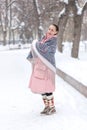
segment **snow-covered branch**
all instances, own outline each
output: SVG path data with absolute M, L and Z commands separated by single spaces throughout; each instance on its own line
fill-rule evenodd
M 36 0 L 36 3 L 38 15 L 42 14 L 41 13 L 39 7 L 38 0 Z
M 86 9 L 87 11 L 87 2 L 85 2 L 83 8 L 82 12 L 83 14 Z
M 59 14 L 58 17 L 60 18 L 65 12 L 65 6 Z
M 77 9 L 77 14 L 80 15 L 81 15 L 85 8 L 87 8 L 86 5 L 87 7 L 87 0 L 85 0 L 83 4 L 81 5 L 83 6 L 80 6 L 77 0 L 75 2 Z
M 76 0 L 75 2 L 77 9 L 77 14 L 80 15 L 82 14 L 82 6 L 81 8 Z
M 60 0 L 60 2 L 64 2 L 64 3 L 68 4 L 68 0 Z

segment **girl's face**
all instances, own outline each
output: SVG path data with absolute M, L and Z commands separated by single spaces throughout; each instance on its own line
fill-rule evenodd
M 56 27 L 54 25 L 50 25 L 47 32 L 47 36 L 52 36 L 57 34 L 59 32 L 56 31 Z

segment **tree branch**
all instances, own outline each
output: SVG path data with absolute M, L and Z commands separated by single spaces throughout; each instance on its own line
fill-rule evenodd
M 13 1 L 11 1 L 7 6 L 8 9 L 14 2 L 18 2 L 15 0 Z
M 82 13 L 83 15 L 84 13 L 84 11 L 87 10 L 87 2 L 86 2 L 83 8 Z

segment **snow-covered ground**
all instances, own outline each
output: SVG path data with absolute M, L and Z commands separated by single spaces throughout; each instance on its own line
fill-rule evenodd
M 40 113 L 42 110 L 44 106 L 41 97 L 41 95 L 33 94 L 28 87 L 29 78 L 31 73 L 31 67 L 30 63 L 26 60 L 26 57 L 28 53 L 28 49 L 20 49 L 22 50 L 2 51 L 0 53 L 0 130 L 37 130 L 35 129 L 42 130 L 86 130 L 87 128 L 87 98 L 86 98 L 77 91 L 71 86 L 62 80 L 60 77 L 56 76 L 56 90 L 54 94 L 55 102 L 57 113 L 53 115 L 47 116 L 41 116 Z M 65 59 L 65 64 L 64 61 L 65 57 L 61 56 L 60 56 L 56 54 L 57 62 L 57 66 L 60 62 L 59 66 L 63 68 L 67 69 L 67 64 Z M 73 70 L 72 66 L 76 63 L 72 61 L 69 67 L 68 65 L 69 73 L 71 74 Z M 79 62 L 79 66 L 81 64 L 80 63 L 84 65 L 83 63 Z M 86 81 L 85 75 L 83 75 L 85 79 Z M 70 59 L 67 56 L 68 60 Z
M 57 66 L 58 68 L 72 77 L 86 86 L 87 86 L 87 53 L 86 51 L 83 59 L 81 54 L 80 53 L 81 57 L 79 59 L 73 58 L 66 54 L 64 54 L 57 52 L 56 55 L 57 62 Z

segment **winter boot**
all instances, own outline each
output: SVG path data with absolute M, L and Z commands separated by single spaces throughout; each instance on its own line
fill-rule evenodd
M 48 106 L 49 106 L 45 114 L 48 115 L 50 115 L 56 113 L 56 110 L 54 104 L 54 99 L 53 95 L 49 97 L 48 98 Z
M 47 111 L 49 107 L 48 105 L 48 101 L 46 95 L 44 95 L 43 98 L 43 100 L 45 107 L 41 113 L 41 114 L 45 114 Z

